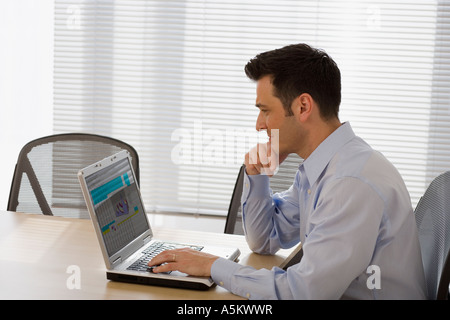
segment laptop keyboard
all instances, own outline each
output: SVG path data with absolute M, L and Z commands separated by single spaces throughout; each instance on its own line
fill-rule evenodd
M 128 267 L 127 270 L 142 271 L 152 271 L 148 266 L 148 262 L 154 257 L 160 253 L 166 250 L 170 250 L 180 248 L 190 248 L 199 251 L 204 248 L 201 246 L 187 245 L 175 243 L 159 242 L 155 242 L 149 246 L 143 251 L 142 250 L 143 255 L 140 259 L 136 260 L 133 264 Z

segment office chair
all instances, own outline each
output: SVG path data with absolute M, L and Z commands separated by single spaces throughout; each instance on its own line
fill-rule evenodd
M 59 134 L 39 138 L 28 143 L 23 147 L 19 154 L 12 181 L 7 210 L 78 218 L 90 218 L 87 209 L 80 187 L 77 176 L 79 170 L 89 165 L 124 149 L 130 152 L 137 180 L 139 184 L 139 160 L 137 152 L 132 146 L 122 141 L 109 137 L 91 134 L 75 133 Z
M 238 234 L 243 235 L 244 233 L 242 221 L 241 197 L 243 189 L 243 182 L 245 165 L 242 165 L 239 170 L 229 207 L 225 227 L 224 233 L 231 234 Z M 275 193 L 287 190 L 293 183 L 298 167 L 302 160 L 297 154 L 291 154 L 281 164 L 278 171 L 274 176 L 270 177 L 269 183 L 273 193 Z M 286 269 L 292 265 L 298 263 L 302 256 L 303 252 L 301 248 L 301 244 L 299 244 L 289 257 L 280 265 L 280 268 Z
M 450 259 L 449 255 L 450 243 L 450 170 L 440 175 L 433 180 L 420 200 L 415 210 L 415 214 L 418 231 L 427 288 L 427 298 L 433 300 L 449 299 L 450 269 Z

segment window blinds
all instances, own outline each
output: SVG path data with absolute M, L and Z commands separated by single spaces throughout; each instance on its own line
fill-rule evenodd
M 140 155 L 141 187 L 147 211 L 170 211 L 200 214 L 226 214 L 237 174 L 245 153 L 256 140 L 255 125 L 257 110 L 254 106 L 256 85 L 246 78 L 242 67 L 258 53 L 293 43 L 303 42 L 325 49 L 336 61 L 341 69 L 343 92 L 340 117 L 342 121 L 350 121 L 356 133 L 391 160 L 405 179 L 414 206 L 433 177 L 450 168 L 450 78 L 450 1 L 226 1 L 65 1 L 55 0 L 54 129 L 56 133 L 72 131 L 97 133 L 125 140 L 136 148 Z

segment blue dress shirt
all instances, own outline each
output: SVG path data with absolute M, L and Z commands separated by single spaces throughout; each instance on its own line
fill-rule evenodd
M 415 220 L 408 192 L 400 175 L 393 165 L 361 139 L 355 135 L 349 123 L 344 123 L 315 149 L 313 153 L 300 165 L 293 184 L 289 190 L 272 195 L 269 185 L 269 178 L 264 175 L 245 176 L 242 203 L 244 228 L 249 246 L 254 252 L 265 254 L 275 254 L 279 248 L 289 248 L 301 242 L 303 247 L 303 256 L 301 262 L 289 268 L 285 271 L 277 267 L 258 270 L 220 258 L 214 262 L 211 271 L 213 280 L 219 285 L 238 295 L 253 299 L 425 299 L 425 282 Z

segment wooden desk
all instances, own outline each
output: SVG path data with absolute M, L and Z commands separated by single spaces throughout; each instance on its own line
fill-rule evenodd
M 199 291 L 114 282 L 106 279 L 106 269 L 93 227 L 90 220 L 74 219 L 0 211 L 0 299 L 205 299 L 242 299 L 218 286 L 206 291 Z M 165 228 L 153 229 L 156 238 L 183 242 L 219 244 L 238 247 L 241 251 L 239 263 L 257 268 L 270 268 L 281 263 L 289 252 L 283 251 L 275 256 L 264 256 L 251 253 L 243 236 L 182 230 L 173 230 Z M 80 270 L 80 288 L 69 289 L 73 275 L 72 265 Z

